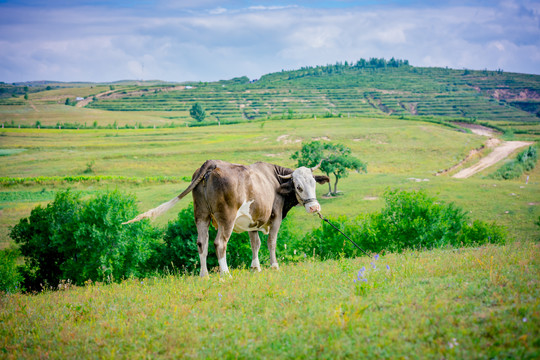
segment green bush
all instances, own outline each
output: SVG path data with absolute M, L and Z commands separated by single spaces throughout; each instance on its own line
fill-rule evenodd
M 465 211 L 451 203 L 446 204 L 428 196 L 424 192 L 392 190 L 385 193 L 385 205 L 381 211 L 376 213 L 363 215 L 350 219 L 344 216 L 337 218 L 329 218 L 330 222 L 337 226 L 364 250 L 377 253 L 383 251 L 400 252 L 406 249 L 429 249 L 447 246 L 471 246 L 492 243 L 500 244 L 505 242 L 507 235 L 504 228 L 494 223 L 490 224 L 480 221 L 475 221 L 469 226 Z M 294 245 L 300 248 L 308 255 L 314 254 L 323 259 L 346 257 L 352 257 L 360 255 L 360 251 L 352 244 L 328 224 L 322 222 L 321 226 L 308 234 Z
M 146 221 L 140 222 L 126 226 L 120 225 L 123 221 L 132 218 L 138 213 L 134 198 L 115 191 L 106 193 L 90 200 L 81 200 L 79 195 L 68 190 L 57 194 L 54 201 L 45 207 L 39 206 L 32 210 L 30 217 L 24 218 L 10 231 L 10 235 L 20 247 L 21 254 L 25 257 L 25 265 L 22 269 L 25 287 L 29 290 L 37 290 L 43 286 L 55 286 L 62 280 L 70 280 L 76 284 L 83 284 L 86 280 L 101 281 L 110 281 L 132 276 L 144 276 L 151 270 L 147 268 L 147 261 L 151 256 L 154 244 L 158 241 L 158 232 Z
M 506 243 L 507 233 L 505 228 L 494 223 L 489 224 L 482 221 L 477 220 L 470 224 L 464 224 L 456 242 L 465 246 L 476 246 L 489 243 L 502 244 Z
M 18 250 L 10 248 L 6 249 L 0 250 L 0 292 L 13 293 L 17 292 L 21 290 L 21 283 L 23 278 L 19 271 L 17 267 L 17 259 L 20 255 Z

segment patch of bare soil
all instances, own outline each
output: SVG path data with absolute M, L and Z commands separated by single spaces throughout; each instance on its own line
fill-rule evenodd
M 483 136 L 492 137 L 498 134 L 498 132 L 491 128 L 484 126 L 476 124 L 465 123 L 459 122 L 454 123 L 464 128 L 470 129 L 475 134 Z
M 325 136 L 321 137 L 316 137 L 311 139 L 314 141 L 318 141 L 323 140 L 328 141 L 332 140 L 329 137 Z
M 278 142 L 282 142 L 283 144 L 298 143 L 302 141 L 301 139 L 297 138 L 295 139 L 290 137 L 290 135 L 286 134 L 285 134 L 277 137 L 276 141 Z

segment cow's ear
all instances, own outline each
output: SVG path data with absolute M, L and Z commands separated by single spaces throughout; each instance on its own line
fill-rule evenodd
M 284 183 L 278 188 L 277 192 L 282 195 L 287 195 L 293 192 L 294 192 L 294 184 L 292 180 Z
M 322 184 L 324 184 L 330 182 L 330 180 L 328 176 L 324 175 L 314 175 L 314 179 L 315 179 L 317 183 Z

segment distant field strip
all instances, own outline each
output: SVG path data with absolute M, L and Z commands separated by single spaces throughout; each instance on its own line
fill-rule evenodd
M 189 182 L 191 179 L 184 177 L 163 176 L 149 177 L 136 177 L 114 176 L 40 176 L 38 177 L 0 177 L 0 184 L 3 185 L 30 184 L 47 184 L 64 182 L 68 183 L 85 182 L 98 182 L 102 181 L 113 182 L 138 183 L 170 183 Z

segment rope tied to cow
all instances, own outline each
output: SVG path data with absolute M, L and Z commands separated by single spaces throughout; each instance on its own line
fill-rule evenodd
M 344 233 L 337 227 L 333 224 L 326 218 L 320 213 L 322 212 L 317 212 L 317 214 L 320 218 L 322 220 L 329 224 L 331 226 L 340 233 L 354 245 L 361 251 L 366 255 L 369 256 L 371 255 L 364 250 L 355 242 L 349 237 Z

